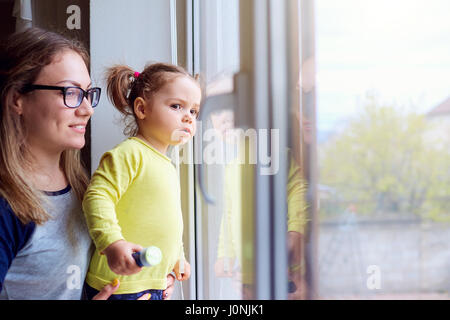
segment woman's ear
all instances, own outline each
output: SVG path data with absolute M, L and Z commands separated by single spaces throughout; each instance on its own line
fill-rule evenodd
M 141 120 L 145 119 L 145 118 L 147 115 L 147 105 L 146 100 L 141 97 L 139 97 L 135 99 L 134 104 L 134 112 L 137 118 Z
M 24 96 L 19 93 L 16 91 L 12 93 L 12 108 L 18 115 L 22 115 L 23 111 L 24 100 Z

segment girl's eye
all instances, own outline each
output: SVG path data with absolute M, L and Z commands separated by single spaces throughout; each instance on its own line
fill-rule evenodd
M 195 109 L 191 109 L 190 112 L 191 114 L 197 117 L 199 112 L 197 112 L 199 111 Z
M 176 110 L 177 110 L 181 109 L 181 105 L 178 104 L 174 104 L 170 106 L 172 108 Z

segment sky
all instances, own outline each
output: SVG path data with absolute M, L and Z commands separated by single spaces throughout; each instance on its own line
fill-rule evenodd
M 318 132 L 332 131 L 362 107 L 364 98 L 367 92 L 375 92 L 384 101 L 401 105 L 416 105 L 418 112 L 425 113 L 450 96 L 450 0 L 315 0 L 316 64 L 316 86 L 318 118 Z

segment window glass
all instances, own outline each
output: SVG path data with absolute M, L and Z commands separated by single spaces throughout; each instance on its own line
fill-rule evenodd
M 445 0 L 372 1 L 340 0 L 316 0 L 314 11 L 315 56 L 310 66 L 303 64 L 305 73 L 309 67 L 315 72 L 317 116 L 318 186 L 319 218 L 317 258 L 319 262 L 317 290 L 318 298 L 345 299 L 449 298 L 450 238 L 450 125 L 450 41 L 449 2 Z
M 197 209 L 197 217 L 200 221 L 200 232 L 197 252 L 202 273 L 199 285 L 200 299 L 242 299 L 241 238 L 241 193 L 240 166 L 237 162 L 237 141 L 234 137 L 234 112 L 230 110 L 221 110 L 212 113 L 202 121 L 202 132 L 197 137 L 202 139 L 202 162 L 205 190 L 214 200 L 214 204 L 207 203 L 202 196 L 198 196 Z M 200 73 L 206 97 L 233 91 L 233 75 L 239 71 L 239 4 L 237 0 L 220 0 L 216 1 L 200 1 Z

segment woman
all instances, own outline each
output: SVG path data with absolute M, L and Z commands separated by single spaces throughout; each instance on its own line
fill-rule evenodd
M 89 55 L 79 42 L 72 41 L 54 33 L 31 27 L 23 32 L 12 35 L 5 41 L 0 50 L 0 221 L 0 299 L 81 299 L 82 287 L 91 255 L 91 242 L 84 220 L 80 204 L 88 183 L 88 177 L 81 163 L 79 150 L 84 146 L 86 126 L 100 97 L 100 88 L 92 88 L 88 69 Z M 97 299 L 105 299 L 118 288 L 118 283 L 106 286 L 98 295 Z M 169 286 L 165 293 L 171 294 L 173 281 L 172 276 L 168 276 Z

